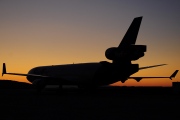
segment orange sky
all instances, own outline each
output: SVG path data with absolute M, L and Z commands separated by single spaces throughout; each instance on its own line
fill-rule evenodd
M 137 40 L 137 44 L 147 45 L 147 51 L 144 57 L 137 61 L 132 63 L 137 63 L 141 66 L 146 66 L 164 63 L 169 65 L 140 71 L 133 76 L 170 76 L 176 69 L 180 69 L 180 65 L 179 63 L 180 59 L 179 55 L 180 51 L 179 47 L 180 43 L 180 23 L 179 25 L 180 17 L 178 13 L 180 10 L 180 2 L 175 0 L 171 1 L 154 1 L 156 0 L 148 1 L 138 0 L 135 2 L 130 0 L 122 1 L 118 1 L 114 0 L 110 1 L 106 0 L 90 1 L 65 1 L 67 0 L 56 1 L 52 0 L 52 1 L 41 2 L 37 1 L 10 1 L 0 1 L 0 14 L 1 18 L 0 23 L 0 38 L 1 42 L 0 47 L 0 65 L 4 62 L 7 64 L 7 72 L 27 73 L 32 68 L 37 66 L 59 64 L 64 64 L 92 62 L 97 62 L 107 60 L 104 55 L 105 50 L 110 47 L 117 47 L 133 19 L 134 17 L 143 16 L 142 22 Z M 171 81 L 168 79 L 145 79 L 138 83 L 134 80 L 129 80 L 124 83 L 118 83 L 118 85 L 135 86 L 171 86 Z M 19 81 L 26 81 L 26 77 L 4 75 L 1 79 L 11 79 Z M 177 76 L 173 81 L 180 81 L 180 77 L 178 73 Z

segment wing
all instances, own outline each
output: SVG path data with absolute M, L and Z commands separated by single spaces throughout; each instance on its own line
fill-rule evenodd
M 172 80 L 173 77 L 174 79 L 177 74 L 179 70 L 175 70 L 173 74 L 171 76 L 167 77 L 130 77 L 127 79 L 135 79 L 138 83 L 141 79 L 146 78 L 144 79 L 149 78 L 168 78 Z
M 53 81 L 57 80 L 61 80 L 61 82 L 67 81 L 70 82 L 72 82 L 64 78 L 60 77 L 47 76 L 45 75 L 31 74 L 17 73 L 11 73 L 6 71 L 6 65 L 7 64 L 3 63 L 2 76 L 5 74 L 13 75 L 24 76 L 29 76 L 36 77 L 38 79 L 42 79 L 47 81 L 51 81 L 55 80 Z
M 6 68 L 6 64 L 4 62 L 3 65 L 2 76 L 5 74 L 15 75 L 24 76 L 31 76 L 36 77 L 49 78 L 50 76 L 39 75 L 35 74 L 30 74 L 16 73 L 10 73 L 8 72 L 7 74 Z
M 42 75 L 34 74 L 30 74 L 16 73 L 11 73 L 6 71 L 6 65 L 4 62 L 3 65 L 2 76 L 5 74 L 13 75 L 22 76 L 31 76 L 37 78 L 38 82 L 40 80 L 42 80 L 46 82 L 55 82 L 56 80 L 60 81 L 59 80 L 62 82 L 67 81 L 69 82 L 70 81 L 63 79 L 65 78 L 57 77 Z

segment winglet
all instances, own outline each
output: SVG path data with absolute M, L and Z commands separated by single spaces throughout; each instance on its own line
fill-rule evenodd
M 173 77 L 174 79 L 179 70 L 176 70 L 170 77 L 171 81 Z
M 6 74 L 6 65 L 7 64 L 3 63 L 2 76 L 5 74 Z

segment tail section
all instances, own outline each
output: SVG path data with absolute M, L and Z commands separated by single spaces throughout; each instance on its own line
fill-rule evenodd
M 135 45 L 137 37 L 141 23 L 142 19 L 142 17 L 138 17 L 134 18 L 124 37 L 123 38 L 118 47 L 112 47 L 107 49 L 105 53 L 106 58 L 113 61 L 113 63 L 118 64 L 123 64 L 130 65 L 132 60 L 133 61 L 138 60 L 140 58 L 144 56 L 144 52 L 146 52 L 146 45 Z
M 121 42 L 118 47 L 118 48 L 124 46 L 124 47 L 135 44 L 136 40 L 139 30 L 142 19 L 142 17 L 136 17 L 138 18 L 134 18 L 134 19 L 127 31 Z

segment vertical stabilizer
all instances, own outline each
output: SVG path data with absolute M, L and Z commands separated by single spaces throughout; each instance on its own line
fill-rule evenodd
M 139 30 L 142 19 L 142 17 L 136 17 L 138 18 L 134 18 L 134 19 L 127 31 L 121 42 L 118 47 L 118 48 L 123 47 L 130 46 L 128 45 L 135 44 L 136 40 Z

